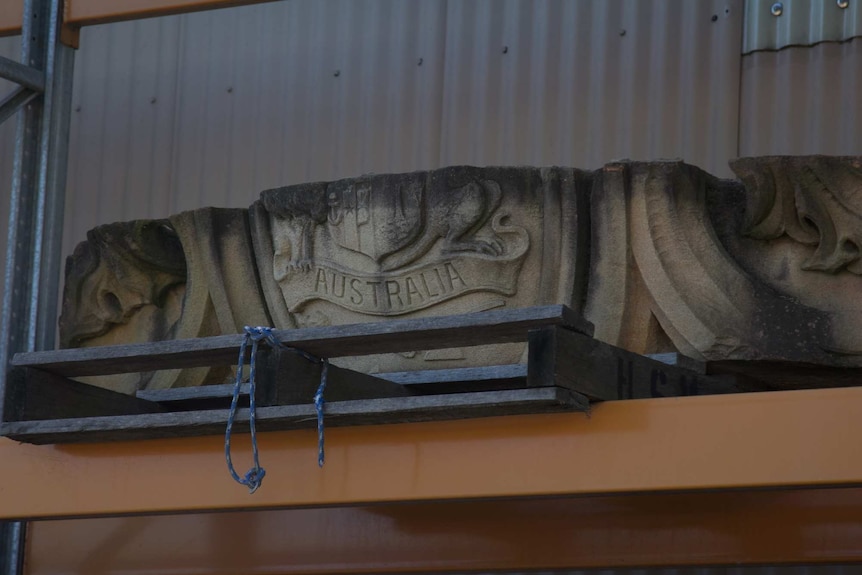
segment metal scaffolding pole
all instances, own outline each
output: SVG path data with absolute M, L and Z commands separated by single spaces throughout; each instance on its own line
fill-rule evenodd
M 8 361 L 15 352 L 54 348 L 63 217 L 74 51 L 59 42 L 63 0 L 25 0 L 23 12 L 21 62 L 0 59 L 0 76 L 22 85 L 0 103 L 0 121 L 18 113 L 13 177 L 11 188 L 7 248 L 0 334 L 0 403 L 4 400 Z M 16 575 L 22 573 L 25 535 L 25 524 L 21 522 L 5 523 L 0 530 L 0 567 L 2 575 Z

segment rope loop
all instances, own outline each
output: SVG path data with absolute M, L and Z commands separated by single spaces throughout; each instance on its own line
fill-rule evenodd
M 225 434 L 225 457 L 229 473 L 236 482 L 249 488 L 249 494 L 254 493 L 261 485 L 266 472 L 260 465 L 256 431 L 256 356 L 260 342 L 265 342 L 272 347 L 286 349 L 299 354 L 310 362 L 322 364 L 320 383 L 313 400 L 317 415 L 318 439 L 318 464 L 321 468 L 324 463 L 324 393 L 327 381 L 329 364 L 328 359 L 321 359 L 300 350 L 286 346 L 275 337 L 271 328 L 262 326 L 253 327 L 245 326 L 243 339 L 240 346 L 237 364 L 237 369 L 232 398 Z M 233 465 L 231 454 L 231 437 L 233 425 L 238 411 L 238 404 L 241 390 L 246 352 L 251 341 L 251 348 L 249 364 L 249 422 L 253 459 L 253 467 L 241 478 Z

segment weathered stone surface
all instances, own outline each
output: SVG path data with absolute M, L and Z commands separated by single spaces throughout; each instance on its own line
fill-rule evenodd
M 749 359 L 792 360 L 832 365 L 858 365 L 862 346 L 862 306 L 859 302 L 862 180 L 859 158 L 744 158 L 731 164 L 743 182 L 720 180 L 681 162 L 616 162 L 592 173 L 568 168 L 494 168 L 454 167 L 426 172 L 378 175 L 267 190 L 248 210 L 201 209 L 174 216 L 167 221 L 114 224 L 95 229 L 69 260 L 61 332 L 64 347 L 235 333 L 247 324 L 291 328 L 472 312 L 561 302 L 583 312 L 595 325 L 597 338 L 639 353 L 677 351 L 700 360 Z M 398 371 L 523 362 L 523 344 L 352 358 L 348 366 L 369 371 Z M 123 391 L 221 382 L 230 373 L 203 369 L 151 374 L 101 383 Z
M 273 281 L 268 302 L 274 317 L 289 318 L 286 325 L 300 327 L 376 321 L 390 317 L 459 314 L 501 308 L 572 302 L 575 284 L 586 278 L 574 270 L 586 259 L 586 244 L 577 240 L 584 227 L 577 224 L 589 190 L 586 174 L 569 169 L 451 167 L 429 172 L 371 176 L 340 181 L 287 187 L 263 192 L 254 219 L 260 237 L 269 238 L 271 245 L 257 251 L 259 270 Z M 353 359 L 347 364 L 354 368 L 377 371 L 463 367 L 492 363 L 515 363 L 521 360 L 526 347 L 517 345 L 471 348 Z

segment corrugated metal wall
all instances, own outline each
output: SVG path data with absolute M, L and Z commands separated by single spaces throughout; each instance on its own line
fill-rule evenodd
M 735 154 L 742 17 L 742 2 L 734 1 L 633 0 L 592 2 L 493 0 L 462 2 L 448 2 L 441 164 L 558 164 L 593 169 L 614 158 L 657 158 L 680 157 L 721 175 L 728 175 L 726 159 Z
M 779 51 L 765 51 L 752 53 L 743 57 L 739 154 L 743 156 L 775 154 L 816 154 L 855 155 L 862 154 L 862 37 L 842 43 L 821 43 L 811 47 L 789 47 Z
M 857 100 L 862 79 L 862 39 L 742 55 L 743 0 L 690 2 L 683 0 L 478 0 L 463 2 L 456 0 L 297 0 L 85 28 L 77 56 L 64 246 L 67 253 L 98 223 L 166 215 L 206 205 L 246 206 L 266 187 L 373 172 L 405 171 L 454 164 L 563 164 L 594 169 L 610 159 L 680 157 L 719 175 L 730 176 L 725 162 L 736 155 L 821 153 L 858 154 L 862 148 L 862 114 Z M 6 217 L 14 121 L 0 126 L 0 177 L 5 191 L 0 217 Z M 0 55 L 17 56 L 17 38 L 0 38 Z
M 615 158 L 679 157 L 727 176 L 726 160 L 736 152 L 742 0 L 693 2 L 682 0 L 514 1 L 297 0 L 187 15 L 84 28 L 76 65 L 65 244 L 67 253 L 97 223 L 169 214 L 206 205 L 245 206 L 267 187 L 374 172 L 410 171 L 452 164 L 559 164 L 593 168 Z
M 773 0 L 747 0 L 745 4 L 745 16 L 743 54 L 761 50 L 775 50 L 790 46 L 809 46 L 823 42 L 840 42 L 862 35 L 862 4 L 857 0 L 818 1 L 804 0 L 787 0 L 778 3 Z

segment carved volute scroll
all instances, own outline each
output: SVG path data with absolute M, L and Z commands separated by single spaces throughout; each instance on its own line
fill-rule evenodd
M 816 157 L 739 159 L 731 165 L 742 181 L 721 180 L 679 161 L 612 163 L 592 173 L 568 168 L 453 167 L 416 173 L 375 175 L 266 190 L 248 210 L 205 208 L 157 221 L 107 225 L 95 229 L 69 259 L 61 331 L 64 347 L 237 333 L 245 325 L 269 325 L 284 329 L 476 312 L 561 302 L 583 312 L 594 324 L 597 338 L 639 353 L 677 351 L 699 360 L 772 359 L 839 365 L 862 364 L 862 260 L 862 169 L 859 158 Z M 522 343 L 358 358 L 348 366 L 372 372 L 515 363 L 525 360 Z M 99 383 L 126 392 L 224 381 L 229 372 L 203 369 L 149 374 Z

